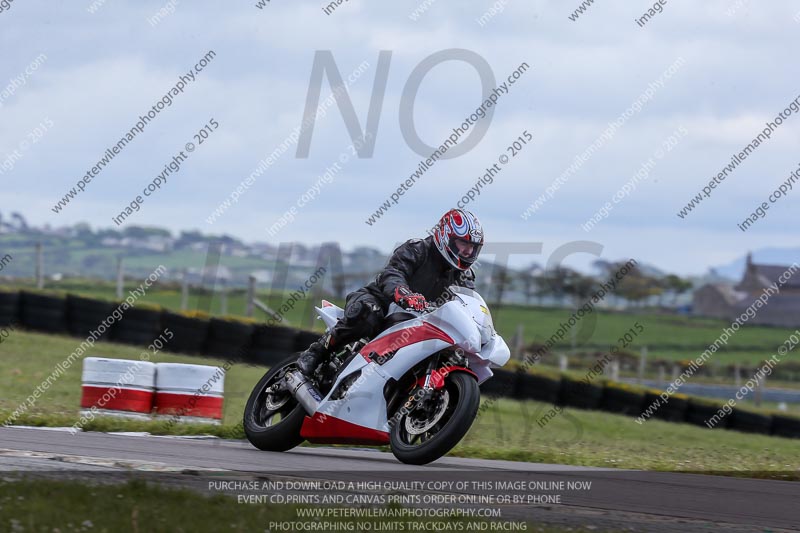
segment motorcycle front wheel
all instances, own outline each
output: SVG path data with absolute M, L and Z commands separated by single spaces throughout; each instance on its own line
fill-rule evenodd
M 406 464 L 423 465 L 431 462 L 445 455 L 466 435 L 476 416 L 480 401 L 480 392 L 476 379 L 465 372 L 456 372 L 447 375 L 444 388 L 434 392 L 432 398 L 413 406 L 391 427 L 390 438 L 391 450 L 397 459 Z

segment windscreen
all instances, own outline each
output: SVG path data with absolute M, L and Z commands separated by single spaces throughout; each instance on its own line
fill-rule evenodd
M 473 289 L 468 288 L 454 285 L 449 286 L 449 291 L 454 294 L 458 294 L 478 299 L 482 305 L 487 306 L 480 294 Z

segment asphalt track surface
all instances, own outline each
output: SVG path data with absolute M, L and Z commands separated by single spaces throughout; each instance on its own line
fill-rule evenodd
M 591 526 L 597 530 L 670 531 L 800 531 L 800 483 L 680 473 L 639 472 L 596 468 L 447 457 L 423 467 L 400 464 L 391 454 L 372 450 L 318 447 L 300 447 L 285 453 L 261 452 L 244 441 L 83 432 L 72 435 L 65 431 L 9 427 L 0 429 L 0 468 L 6 476 L 10 474 L 80 478 L 93 475 L 125 478 L 138 473 L 161 476 L 158 481 L 194 486 L 206 491 L 212 490 L 208 480 L 319 480 L 352 481 L 381 480 L 409 487 L 406 493 L 467 494 L 484 494 L 480 489 L 431 488 L 430 483 L 457 480 L 504 482 L 591 482 L 591 488 L 550 491 L 549 495 L 559 494 L 560 503 L 494 505 L 502 509 L 502 520 L 526 520 L 537 523 L 565 526 Z

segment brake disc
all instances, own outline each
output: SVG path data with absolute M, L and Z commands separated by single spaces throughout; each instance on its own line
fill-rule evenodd
M 421 420 L 412 417 L 412 412 L 405 416 L 405 429 L 408 434 L 413 435 L 423 434 L 429 430 L 438 423 L 445 412 L 449 404 L 449 392 L 445 388 L 439 397 L 440 399 L 435 411 L 429 418 Z
M 279 380 L 265 389 L 266 394 L 265 397 L 265 406 L 270 411 L 278 410 L 286 404 L 291 396 Z
M 288 402 L 289 398 L 288 394 L 279 395 L 275 394 L 267 394 L 265 400 L 265 404 L 266 408 L 270 411 L 275 411 L 281 408 Z M 278 398 L 278 401 L 275 399 Z

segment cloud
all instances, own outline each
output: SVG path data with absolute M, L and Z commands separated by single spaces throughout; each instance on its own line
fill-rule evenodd
M 82 4 L 50 6 L 46 13 L 24 2 L 2 15 L 4 60 L 0 73 L 0 87 L 40 53 L 47 53 L 48 63 L 1 108 L 0 160 L 45 116 L 56 125 L 4 179 L 32 222 L 56 225 L 83 220 L 103 227 L 212 116 L 222 126 L 163 190 L 139 213 L 136 221 L 179 229 L 209 229 L 204 219 L 301 122 L 315 50 L 331 50 L 344 76 L 366 60 L 371 69 L 348 91 L 361 124 L 365 125 L 380 50 L 393 51 L 373 158 L 350 160 L 336 181 L 279 234 L 279 239 L 376 245 L 384 249 L 430 226 L 526 128 L 536 138 L 473 203 L 492 240 L 529 239 L 553 241 L 585 237 L 580 225 L 628 178 L 670 132 L 682 125 L 690 132 L 685 141 L 658 165 L 651 178 L 590 235 L 604 242 L 610 257 L 632 256 L 680 271 L 698 272 L 719 259 L 737 256 L 757 239 L 777 245 L 793 238 L 783 230 L 792 212 L 791 197 L 744 237 L 735 232 L 735 223 L 795 164 L 800 118 L 793 117 L 687 220 L 679 220 L 674 213 L 797 93 L 796 75 L 787 59 L 798 27 L 792 2 L 747 3 L 732 16 L 726 14 L 732 2 L 717 0 L 700 6 L 671 3 L 643 29 L 632 22 L 643 7 L 624 3 L 598 3 L 575 23 L 566 18 L 573 5 L 512 0 L 482 28 L 476 21 L 492 3 L 435 4 L 415 22 L 407 16 L 418 4 L 373 4 L 351 1 L 326 16 L 319 5 L 276 2 L 259 11 L 250 2 L 235 6 L 204 2 L 184 3 L 154 28 L 146 22 L 157 7 L 120 0 L 109 0 L 93 15 Z M 446 48 L 467 48 L 486 58 L 500 82 L 524 60 L 533 67 L 498 105 L 487 135 L 475 149 L 459 159 L 441 161 L 375 226 L 363 222 L 416 168 L 421 157 L 407 146 L 399 129 L 399 101 L 411 70 L 430 54 Z M 309 159 L 295 159 L 293 149 L 282 156 L 213 228 L 251 240 L 269 240 L 264 229 L 286 210 L 352 142 L 337 107 L 316 122 Z M 481 100 L 477 75 L 472 67 L 450 61 L 433 69 L 425 78 L 415 102 L 415 124 L 422 139 L 435 145 Z M 191 87 L 115 160 L 62 215 L 48 209 L 134 121 L 210 48 L 219 55 Z M 679 56 L 687 61 L 678 73 L 562 186 L 552 201 L 528 222 L 518 215 Z

